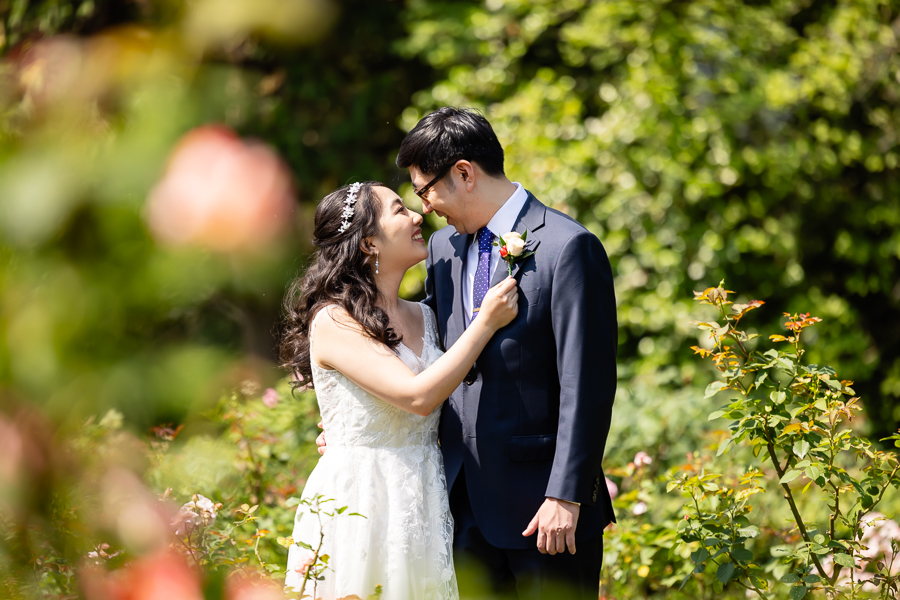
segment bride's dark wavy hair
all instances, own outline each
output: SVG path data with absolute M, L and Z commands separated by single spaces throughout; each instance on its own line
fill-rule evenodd
M 344 186 L 327 195 L 318 205 L 315 215 L 314 243 L 317 249 L 306 272 L 289 284 L 283 304 L 284 313 L 279 338 L 279 358 L 282 367 L 292 374 L 292 385 L 295 389 L 312 383 L 310 348 L 310 324 L 317 312 L 328 305 L 337 305 L 345 309 L 368 335 L 394 350 L 401 340 L 389 323 L 388 315 L 376 305 L 379 295 L 374 278 L 373 257 L 362 250 L 362 239 L 379 234 L 378 223 L 381 205 L 374 192 L 375 187 L 386 187 L 382 183 L 375 181 L 362 182 L 349 228 L 344 232 L 340 232 L 345 202 L 351 186 Z

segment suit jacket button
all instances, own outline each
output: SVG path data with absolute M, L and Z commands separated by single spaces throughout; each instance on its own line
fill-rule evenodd
M 467 374 L 464 379 L 464 383 L 470 386 L 476 381 L 477 375 L 477 371 L 474 365 Z
M 597 501 L 597 497 L 598 497 L 596 492 L 595 492 L 592 497 L 592 501 L 595 502 Z

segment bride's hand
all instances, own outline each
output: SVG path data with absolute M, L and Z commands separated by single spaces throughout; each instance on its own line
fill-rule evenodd
M 487 291 L 485 295 L 479 313 L 479 318 L 484 319 L 487 326 L 497 330 L 508 324 L 516 317 L 518 310 L 518 292 L 516 279 L 509 277 Z

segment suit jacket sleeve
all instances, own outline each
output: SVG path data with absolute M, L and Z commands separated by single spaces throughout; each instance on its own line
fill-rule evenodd
M 559 419 L 556 449 L 546 496 L 590 505 L 594 505 L 595 487 L 601 472 L 601 463 L 608 434 L 617 379 L 615 359 L 617 347 L 617 327 L 612 273 L 608 258 L 599 240 L 591 233 L 584 231 L 576 234 L 566 242 L 554 267 L 551 300 L 551 317 L 556 346 L 560 391 Z

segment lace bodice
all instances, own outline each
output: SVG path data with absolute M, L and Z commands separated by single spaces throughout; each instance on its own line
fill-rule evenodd
M 383 585 L 383 596 L 392 600 L 459 600 L 452 556 L 453 527 L 441 454 L 436 442 L 440 408 L 425 417 L 406 412 L 366 392 L 338 371 L 322 368 L 313 361 L 312 374 L 328 444 L 327 449 L 307 481 L 301 496 L 309 502 L 318 497 L 334 499 L 335 506 L 347 506 L 348 512 L 320 524 L 320 515 L 314 515 L 301 505 L 295 516 L 293 539 L 308 544 L 323 540 L 322 553 L 329 555 L 328 571 L 317 585 L 315 596 L 327 600 L 371 595 L 377 585 Z M 421 304 L 425 328 L 421 358 L 401 343 L 397 348 L 397 356 L 417 375 L 441 356 L 435 317 L 429 308 Z M 285 584 L 298 589 L 303 581 L 303 566 L 311 557 L 311 551 L 296 544 L 290 546 Z M 315 329 L 315 319 L 310 328 L 311 338 Z
M 436 443 L 441 407 L 424 417 L 400 409 L 372 395 L 358 386 L 338 371 L 322 368 L 312 361 L 312 371 L 314 384 L 329 448 L 341 446 L 360 446 L 390 448 L 402 448 Z M 441 356 L 436 320 L 428 305 L 420 304 L 423 314 L 425 334 L 421 358 L 402 343 L 397 347 L 398 357 L 416 374 L 420 373 Z M 310 328 L 311 340 L 319 317 L 327 307 L 318 313 Z

